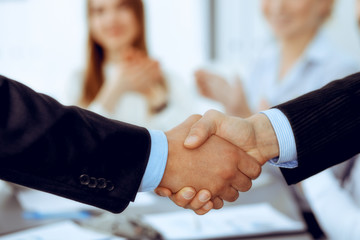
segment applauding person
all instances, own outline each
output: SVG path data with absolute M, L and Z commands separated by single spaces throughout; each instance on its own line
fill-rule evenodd
M 172 76 L 163 72 L 160 64 L 149 56 L 146 43 L 146 38 L 144 8 L 142 0 L 87 0 L 89 33 L 88 40 L 88 58 L 84 72 L 70 83 L 69 104 L 75 104 L 111 118 L 147 127 L 164 130 L 168 130 L 179 123 L 189 115 L 187 101 L 184 95 L 184 85 Z
M 213 99 L 223 104 L 228 114 L 243 117 L 248 117 L 257 112 L 264 110 L 321 87 L 333 80 L 341 78 L 359 71 L 359 64 L 344 52 L 333 44 L 323 29 L 323 26 L 332 13 L 334 0 L 321 0 L 317 1 L 311 0 L 292 1 L 284 0 L 262 0 L 262 11 L 275 37 L 274 42 L 265 48 L 258 60 L 254 63 L 248 79 L 242 83 L 240 78 L 236 77 L 231 85 L 224 77 L 202 70 L 197 71 L 195 75 L 200 93 L 206 97 Z

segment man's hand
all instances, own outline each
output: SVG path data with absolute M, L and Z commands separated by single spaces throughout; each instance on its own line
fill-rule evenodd
M 279 149 L 276 135 L 268 118 L 263 114 L 258 114 L 246 119 L 228 116 L 215 110 L 210 110 L 196 123 L 192 127 L 188 135 L 184 144 L 186 148 L 193 149 L 197 148 L 206 142 L 211 136 L 215 135 L 224 139 L 233 144 L 244 151 L 249 155 L 256 159 L 259 164 L 262 165 L 272 158 L 279 156 Z M 252 175 L 251 170 L 247 170 L 249 174 Z
M 192 116 L 179 126 L 166 133 L 169 145 L 169 153 L 168 160 L 164 175 L 159 187 L 170 189 L 172 193 L 176 193 L 185 186 L 191 187 L 197 191 L 203 189 L 207 189 L 211 192 L 213 200 L 219 197 L 224 200 L 229 201 L 235 201 L 239 196 L 238 191 L 248 191 L 251 187 L 251 180 L 257 178 L 261 171 L 261 166 L 257 161 L 235 146 L 217 136 L 207 137 L 204 141 L 208 139 L 202 146 L 192 150 L 184 148 L 184 141 L 191 128 L 197 121 L 201 119 L 201 116 Z
M 218 209 L 222 208 L 224 204 L 222 199 L 218 198 L 212 199 L 211 193 L 208 190 L 204 189 L 197 192 L 194 188 L 190 187 L 185 187 L 176 193 L 173 194 L 170 190 L 166 188 L 158 187 L 155 191 L 156 194 L 163 197 L 168 197 L 177 205 L 184 208 L 193 210 L 197 215 L 203 215 L 207 213 L 212 209 Z

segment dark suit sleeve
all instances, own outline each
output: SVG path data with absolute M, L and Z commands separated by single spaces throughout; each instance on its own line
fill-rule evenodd
M 141 182 L 147 163 L 151 144 L 149 134 L 146 129 L 107 119 L 85 110 L 75 107 L 66 107 L 46 95 L 39 94 L 19 83 L 0 76 L 0 178 L 4 180 L 58 195 L 117 213 L 123 211 L 135 197 Z
M 360 152 L 360 72 L 340 80 L 334 81 L 321 89 L 307 94 L 289 102 L 277 106 L 287 117 L 292 127 L 295 138 L 297 150 L 299 167 L 293 169 L 282 169 L 282 173 L 289 184 L 293 184 L 298 182 L 332 166 L 349 159 Z

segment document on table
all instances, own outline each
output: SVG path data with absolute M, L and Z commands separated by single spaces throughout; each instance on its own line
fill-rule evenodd
M 65 221 L 67 222 L 63 222 L 27 230 L 2 237 L 0 237 L 0 240 L 62 240 L 67 239 L 88 240 L 125 240 L 124 238 L 114 237 L 104 234 L 99 233 L 80 227 L 74 223 L 69 221 Z
M 169 213 L 154 214 L 144 215 L 144 221 L 151 225 L 163 235 L 167 239 L 207 239 L 225 237 L 238 237 L 253 236 L 280 233 L 293 232 L 300 232 L 305 230 L 305 226 L 302 222 L 293 220 L 279 212 L 269 204 L 265 203 L 260 204 L 244 205 L 240 206 L 228 207 L 218 211 L 213 211 L 203 216 L 198 216 L 190 211 L 185 210 Z
M 96 210 L 96 208 L 88 205 L 77 202 L 51 194 L 35 190 L 28 190 L 24 191 L 21 191 L 16 195 L 21 205 L 24 210 L 29 212 L 46 213 L 59 213 L 77 211 Z
M 27 212 L 34 212 L 44 214 L 67 213 L 73 212 L 84 211 L 98 211 L 98 209 L 89 205 L 84 204 L 64 198 L 56 196 L 52 194 L 47 193 L 35 190 L 25 190 L 27 191 L 22 191 L 17 194 L 17 197 L 23 209 Z M 139 193 L 136 197 L 136 201 L 130 205 L 135 206 L 148 206 L 152 204 L 156 203 L 157 200 L 155 195 L 148 193 Z

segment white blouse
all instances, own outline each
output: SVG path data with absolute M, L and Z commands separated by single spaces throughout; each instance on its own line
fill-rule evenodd
M 188 94 L 190 91 L 182 81 L 182 80 L 173 75 L 165 74 L 169 95 L 167 107 L 157 114 L 149 114 L 147 100 L 142 94 L 134 92 L 124 93 L 116 105 L 114 113 L 109 113 L 99 104 L 95 102 L 91 104 L 88 109 L 106 117 L 133 124 L 148 128 L 161 130 L 165 131 L 169 130 L 182 122 L 192 113 L 190 105 L 191 107 L 192 98 Z M 72 104 L 77 103 L 82 91 L 83 81 L 83 77 L 78 75 L 71 83 L 69 94 L 69 99 L 65 102 Z M 120 81 L 117 77 L 119 69 L 114 65 L 108 63 L 105 67 L 105 81 Z
M 327 170 L 316 175 L 304 181 L 303 182 L 302 187 L 305 195 L 319 223 L 327 235 L 329 239 L 340 240 L 356 240 L 360 239 L 360 158 L 358 158 L 354 166 L 349 180 L 344 187 L 340 186 L 340 181 L 335 176 L 331 170 Z
M 255 64 L 253 70 L 250 74 L 245 84 L 250 106 L 254 112 L 258 112 L 261 101 L 266 101 L 270 106 L 274 106 L 292 99 L 311 91 L 319 88 L 331 81 L 338 79 L 359 71 L 359 64 L 353 59 L 333 45 L 324 32 L 320 32 L 309 45 L 303 54 L 282 80 L 279 82 L 280 48 L 276 46 L 269 48 Z

